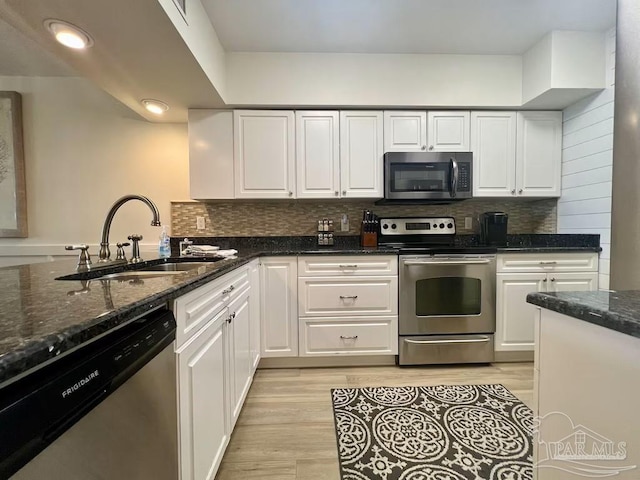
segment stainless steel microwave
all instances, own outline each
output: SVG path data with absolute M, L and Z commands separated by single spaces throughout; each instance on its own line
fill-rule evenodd
M 389 152 L 384 154 L 384 197 L 388 200 L 450 200 L 467 199 L 472 197 L 472 152 Z

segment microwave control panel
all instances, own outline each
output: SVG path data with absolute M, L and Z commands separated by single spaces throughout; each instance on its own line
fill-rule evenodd
M 470 174 L 471 164 L 469 163 L 459 163 L 458 183 L 457 190 L 460 191 L 471 191 L 471 184 L 470 180 L 471 176 Z

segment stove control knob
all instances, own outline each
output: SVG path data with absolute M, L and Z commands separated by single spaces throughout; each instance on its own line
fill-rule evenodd
M 451 229 L 453 228 L 453 224 L 452 223 L 448 223 L 447 226 L 447 228 Z
M 389 228 L 388 223 L 387 225 L 386 223 L 382 225 L 382 228 L 386 230 L 387 229 Z
M 437 224 L 433 224 L 433 228 L 436 229 L 438 228 L 438 225 Z
M 393 229 L 396 229 L 397 225 L 395 223 L 391 225 L 392 230 Z
M 441 229 L 445 228 L 445 224 L 443 223 L 442 222 L 439 226 Z

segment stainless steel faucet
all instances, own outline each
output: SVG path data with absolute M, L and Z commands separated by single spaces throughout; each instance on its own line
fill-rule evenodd
M 158 208 L 149 198 L 139 195 L 130 194 L 120 198 L 113 204 L 108 213 L 104 223 L 102 231 L 99 255 L 99 262 L 102 263 L 110 261 L 109 238 L 110 227 L 116 212 L 123 204 L 131 200 L 138 200 L 143 202 L 151 209 L 153 217 L 151 223 L 152 226 L 161 226 Z

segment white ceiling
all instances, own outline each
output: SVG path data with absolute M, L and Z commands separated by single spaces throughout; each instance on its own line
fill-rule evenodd
M 606 30 L 615 24 L 616 0 L 232 0 L 201 0 L 226 51 L 243 52 L 299 52 L 469 54 L 522 54 L 550 30 Z
M 15 76 L 73 76 L 78 74 L 63 62 L 43 49 L 35 42 L 4 21 L 0 17 L 0 75 Z

